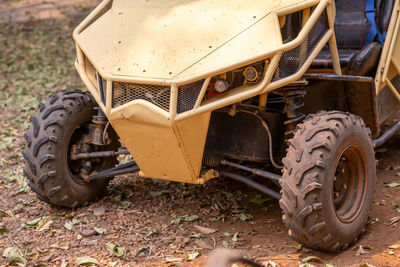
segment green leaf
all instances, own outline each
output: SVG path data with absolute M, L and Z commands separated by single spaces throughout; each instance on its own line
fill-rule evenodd
M 198 234 L 194 234 L 190 235 L 190 237 L 195 238 L 202 238 L 203 236 L 203 234 L 199 233 Z
M 65 228 L 69 231 L 74 231 L 74 224 L 71 222 L 66 222 L 64 225 Z
M 75 225 L 86 224 L 86 222 L 78 220 L 79 219 L 73 218 L 72 220 L 72 224 Z
M 191 222 L 199 219 L 200 218 L 196 215 L 182 215 L 184 216 L 180 216 L 175 218 L 171 220 L 171 223 L 174 224 L 179 225 L 182 221 L 187 222 Z
M 65 214 L 64 218 L 65 217 L 67 219 L 73 219 L 75 215 L 75 214 L 76 213 L 73 212 Z
M 131 201 L 124 200 L 126 201 L 121 201 L 120 204 L 119 209 L 129 209 L 127 208 L 131 207 L 132 203 Z
M 43 218 L 44 217 L 40 217 L 38 218 L 37 218 L 26 223 L 27 224 L 22 224 L 20 228 L 18 229 L 22 230 L 20 229 L 36 228 L 39 223 Z
M 126 249 L 123 247 L 119 247 L 116 245 L 112 243 L 106 243 L 106 248 L 109 252 L 113 253 L 116 257 L 120 258 L 124 256 L 126 252 Z
M 190 261 L 191 261 L 198 257 L 200 254 L 196 249 L 195 251 L 194 251 L 191 253 L 187 255 L 187 260 Z
M 232 238 L 232 240 L 233 242 L 237 242 L 238 240 L 239 233 L 235 233 Z
M 103 228 L 97 227 L 92 228 L 95 230 L 93 231 L 95 231 L 99 234 L 106 234 L 107 232 L 107 230 Z
M 3 252 L 2 256 L 6 258 L 12 258 L 16 256 L 23 256 L 23 255 L 20 249 L 16 247 L 7 247 Z
M 232 233 L 226 232 L 224 234 L 225 237 L 231 237 L 234 235 L 230 234 Z
M 171 221 L 171 224 L 179 225 L 182 221 L 183 220 L 179 217 L 175 217 L 177 218 L 173 218 Z
M 393 208 L 398 212 L 400 212 L 400 205 L 398 205 L 394 203 L 392 203 Z
M 3 257 L 8 258 L 6 259 L 10 262 L 7 264 L 11 265 L 26 266 L 27 260 L 25 259 L 23 254 L 19 248 L 15 247 L 7 247 L 4 251 L 2 255 Z
M 42 231 L 50 229 L 51 224 L 53 223 L 52 216 L 46 216 L 48 217 L 43 217 L 38 223 L 36 227 L 36 231 Z
M 5 210 L 0 210 L 0 217 L 6 216 L 11 218 L 14 219 L 15 219 L 15 217 L 12 211 L 11 210 L 3 211 Z
M 225 239 L 222 243 L 225 248 L 228 248 L 229 246 L 228 242 L 227 242 Z
M 25 258 L 21 256 L 17 256 L 17 257 L 11 259 L 8 264 L 11 265 L 23 266 L 27 266 L 26 265 L 27 262 Z
M 80 257 L 76 259 L 74 263 L 77 265 L 86 266 L 91 266 L 95 265 L 97 266 L 99 265 L 98 261 L 94 258 L 89 256 L 83 256 L 85 257 Z
M 37 218 L 28 222 L 26 225 L 28 227 L 36 227 L 43 218 L 44 217 L 41 217 Z
M 38 202 L 37 200 L 30 200 L 28 201 L 24 201 L 17 204 L 19 204 L 23 206 L 27 206 L 32 205 Z
M 5 227 L 0 227 L 0 234 L 2 234 L 10 232 L 9 229 L 8 229 Z
M 171 193 L 167 190 L 164 190 L 160 191 L 152 191 L 148 194 L 152 197 L 157 197 L 170 194 Z
M 195 215 L 186 215 L 182 216 L 182 219 L 187 222 L 191 222 L 199 219 L 199 216 Z
M 156 230 L 152 230 L 154 231 L 151 231 L 146 235 L 144 239 L 146 239 L 146 240 L 152 236 L 158 234 L 158 231 Z
M 399 176 L 400 176 L 400 172 L 397 172 L 396 175 Z
M 240 220 L 245 221 L 253 219 L 253 216 L 249 214 L 241 213 L 239 216 Z
M 386 186 L 392 188 L 400 186 L 400 183 L 396 182 L 392 182 L 394 183 L 387 184 Z
M 260 205 L 271 200 L 271 198 L 263 198 L 262 195 L 258 194 L 256 196 L 250 199 L 250 201 L 251 203 Z
M 321 262 L 322 264 L 322 260 L 318 257 L 314 256 L 309 256 L 304 258 L 303 257 L 302 262 L 308 263 L 306 262 Z
M 226 219 L 225 215 L 222 215 L 218 216 L 210 218 L 211 223 L 212 222 L 221 221 L 225 222 L 225 217 Z
M 232 214 L 239 214 L 244 212 L 246 210 L 242 208 L 236 208 L 238 209 L 234 209 L 230 212 L 232 212 Z
M 141 247 L 135 250 L 135 254 L 136 256 L 142 253 L 147 253 L 149 251 L 149 247 L 145 246 L 143 247 Z

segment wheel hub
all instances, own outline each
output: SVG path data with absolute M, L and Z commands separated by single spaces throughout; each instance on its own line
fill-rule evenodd
M 343 152 L 337 165 L 335 175 L 333 179 L 332 197 L 337 217 L 344 223 L 348 223 L 354 221 L 359 214 L 363 206 L 367 186 L 365 162 L 366 162 L 363 154 L 360 148 L 356 146 L 348 146 Z

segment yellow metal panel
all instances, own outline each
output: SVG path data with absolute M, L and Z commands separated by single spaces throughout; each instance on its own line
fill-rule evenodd
M 111 32 L 112 30 L 110 20 L 111 22 L 111 13 L 112 12 L 108 11 L 95 22 L 88 26 L 82 33 L 74 35 L 75 39 L 84 53 L 97 70 L 102 73 L 111 73 L 113 63 L 112 52 L 113 48 L 112 45 Z
M 168 114 L 161 109 L 143 100 L 136 100 L 120 108 L 112 111 L 109 118 L 112 125 L 130 152 L 140 168 L 142 176 L 151 178 L 162 179 L 166 179 L 185 182 L 195 182 L 192 173 L 191 167 L 187 165 L 183 154 L 174 132 L 171 122 L 168 118 Z
M 210 66 L 217 64 L 222 67 L 228 67 L 247 58 L 252 58 L 271 50 L 281 45 L 281 35 L 277 27 L 271 27 L 276 25 L 274 16 L 267 16 L 255 25 L 242 33 L 223 46 L 217 49 L 212 53 L 203 58 L 203 59 L 181 73 L 176 78 L 178 79 L 192 76 L 201 73 L 205 73 L 209 70 Z
M 177 121 L 176 124 L 180 137 L 182 141 L 184 151 L 189 159 L 191 165 L 196 176 L 199 177 L 202 162 L 205 143 L 207 135 L 211 112 L 207 112 L 181 121 Z
M 113 75 L 129 75 L 152 78 L 170 79 L 188 67 L 214 51 L 253 24 L 279 4 L 280 0 L 263 1 L 259 0 L 244 0 L 240 1 L 224 0 L 215 1 L 211 0 L 202 0 L 198 1 L 188 0 L 141 1 L 119 0 L 114 3 L 112 10 L 113 42 L 114 42 L 113 57 L 118 60 L 113 68 Z

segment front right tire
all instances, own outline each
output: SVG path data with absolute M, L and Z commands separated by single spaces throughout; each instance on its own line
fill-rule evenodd
M 289 229 L 289 235 L 296 241 L 310 248 L 332 252 L 347 248 L 352 242 L 356 240 L 364 228 L 368 219 L 374 196 L 376 177 L 375 157 L 369 129 L 365 125 L 360 117 L 352 114 L 335 111 L 331 111 L 309 116 L 303 123 L 298 125 L 293 138 L 289 142 L 289 146 L 287 154 L 283 161 L 284 165 L 283 175 L 281 183 L 283 192 L 280 205 L 283 210 L 283 221 Z

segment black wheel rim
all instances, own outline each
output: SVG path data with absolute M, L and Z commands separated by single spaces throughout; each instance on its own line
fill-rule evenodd
M 364 205 L 367 186 L 367 173 L 365 156 L 360 147 L 353 145 L 346 148 L 342 153 L 336 165 L 336 169 L 333 181 L 332 193 L 333 205 L 338 219 L 344 223 L 349 223 L 355 220 L 362 210 Z

